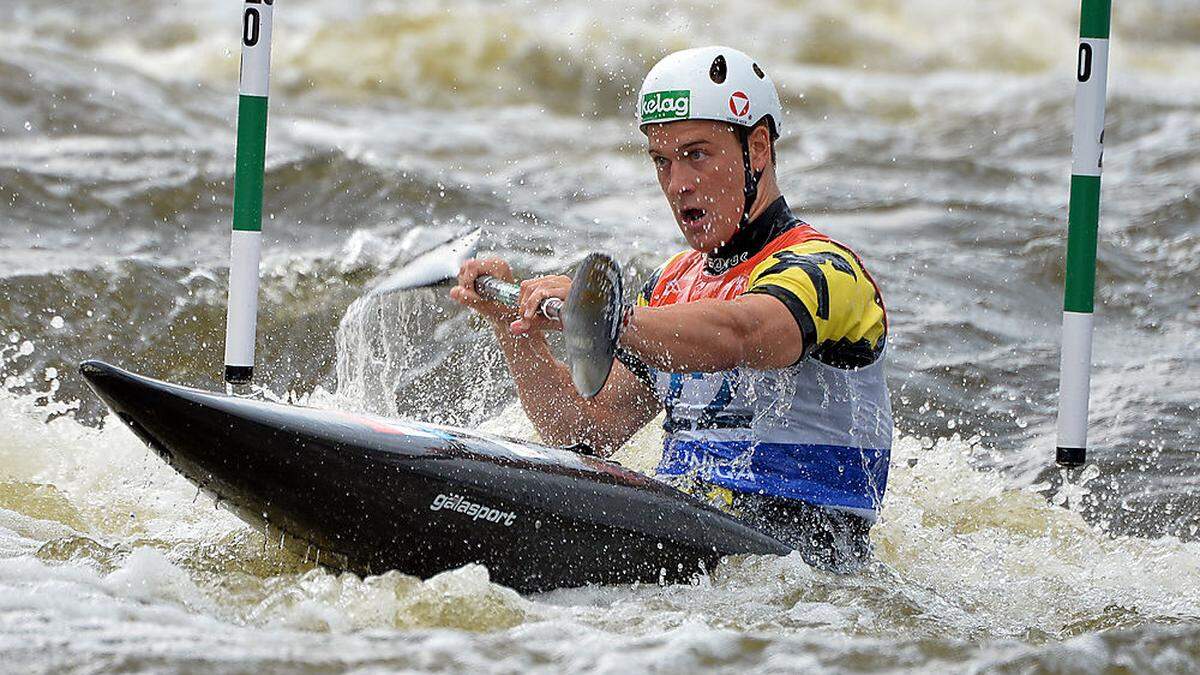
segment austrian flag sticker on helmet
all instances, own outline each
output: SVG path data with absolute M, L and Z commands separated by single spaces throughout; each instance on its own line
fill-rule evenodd
M 729 97 L 729 107 L 734 116 L 741 117 L 748 115 L 750 108 L 750 101 L 746 93 L 742 91 L 736 91 Z

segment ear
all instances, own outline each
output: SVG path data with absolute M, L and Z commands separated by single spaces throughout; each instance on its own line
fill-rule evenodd
M 754 171 L 764 171 L 771 160 L 771 144 L 769 128 L 767 124 L 760 124 L 752 130 L 748 140 L 751 166 Z

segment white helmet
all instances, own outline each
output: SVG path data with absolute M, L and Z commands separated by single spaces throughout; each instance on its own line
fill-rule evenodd
M 772 139 L 778 137 L 782 121 L 782 108 L 773 82 L 749 56 L 738 50 L 722 46 L 710 46 L 679 51 L 666 56 L 653 67 L 644 80 L 638 98 L 638 123 L 644 132 L 647 124 L 692 119 L 715 120 L 751 128 L 764 117 L 770 118 Z

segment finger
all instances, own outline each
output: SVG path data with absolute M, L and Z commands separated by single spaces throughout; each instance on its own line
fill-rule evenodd
M 528 321 L 534 314 L 539 291 L 535 288 L 525 293 L 521 306 L 520 316 Z
M 540 279 L 536 279 L 525 280 L 520 283 L 520 293 L 518 303 L 518 315 L 522 317 L 530 317 L 530 307 L 535 305 L 531 305 L 534 301 L 534 295 L 537 291 Z
M 479 301 L 472 299 L 462 287 L 456 286 L 450 289 L 450 295 L 453 300 L 462 305 L 467 307 L 474 308 L 480 304 Z
M 487 267 L 487 273 L 492 275 L 504 281 L 513 282 L 511 270 L 507 262 L 500 258 L 493 257 L 486 259 Z
M 538 278 L 524 280 L 519 283 L 520 291 L 518 301 L 518 314 L 522 316 L 526 315 L 527 311 L 527 307 L 532 293 L 536 290 Z
M 540 309 L 542 304 L 547 298 L 551 296 L 551 291 L 544 286 L 535 289 L 530 293 L 529 300 L 525 306 L 523 316 L 528 320 L 532 321 L 541 316 Z
M 466 259 L 460 266 L 457 277 L 458 282 L 460 286 L 465 285 L 468 280 L 471 269 L 475 262 L 475 259 Z
M 463 291 L 465 299 L 472 304 L 483 302 L 483 298 L 477 292 L 475 286 L 476 281 L 483 272 L 483 262 L 476 259 L 469 259 L 463 266 L 460 271 L 460 285 Z
M 565 303 L 565 298 L 569 295 L 571 286 L 571 280 L 566 277 L 558 276 L 552 278 L 547 285 L 543 287 L 544 294 L 537 304 L 535 309 L 536 315 L 549 321 L 555 324 L 559 323 L 557 319 L 551 319 L 542 312 L 545 303 L 551 299 L 556 299 Z

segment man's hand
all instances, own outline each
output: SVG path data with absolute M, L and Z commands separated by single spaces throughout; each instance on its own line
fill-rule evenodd
M 450 290 L 451 299 L 475 310 L 497 326 L 506 326 L 510 334 L 521 335 L 548 330 L 561 330 L 561 321 L 547 319 L 539 310 L 541 303 L 550 298 L 555 297 L 565 301 L 571 286 L 571 278 L 559 275 L 539 277 L 521 282 L 518 308 L 512 308 L 495 301 L 483 298 L 475 291 L 475 280 L 481 275 L 490 275 L 505 281 L 513 282 L 513 274 L 507 262 L 499 258 L 469 259 L 461 267 L 458 276 L 458 284 Z
M 541 303 L 550 298 L 566 299 L 571 287 L 571 278 L 559 275 L 534 278 L 521 283 L 517 309 L 480 297 L 474 288 L 475 280 L 485 273 L 510 282 L 513 275 L 508 264 L 499 258 L 465 261 L 459 272 L 457 285 L 449 293 L 454 300 L 483 314 L 495 326 L 499 343 L 514 379 L 523 408 L 543 439 L 553 444 L 566 445 L 583 442 L 607 457 L 661 410 L 661 404 L 653 390 L 619 362 L 613 364 L 612 375 L 604 388 L 594 399 L 582 399 L 574 389 L 569 369 L 555 358 L 542 332 L 548 329 L 561 330 L 561 322 L 546 319 L 539 310 Z M 527 339 L 513 339 L 507 335 L 528 335 Z
M 540 277 L 524 281 L 520 284 L 521 288 L 517 319 L 510 324 L 509 331 L 515 335 L 525 334 L 531 331 L 562 330 L 561 321 L 547 319 L 540 311 L 541 303 L 550 298 L 557 298 L 565 302 L 573 280 L 568 276 L 555 275 Z
M 482 298 L 475 290 L 475 280 L 481 275 L 490 275 L 505 281 L 511 282 L 513 278 L 511 269 L 507 262 L 499 258 L 488 258 L 484 259 L 470 259 L 464 262 L 458 273 L 458 284 L 449 291 L 452 299 L 478 312 L 494 324 L 499 325 L 509 324 L 518 318 L 518 311 L 495 301 Z

